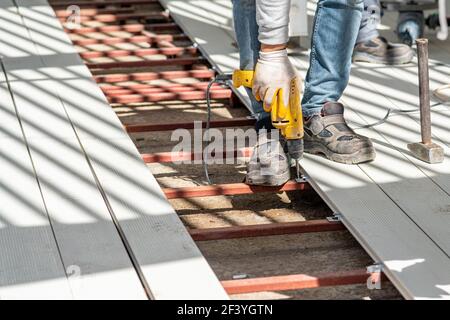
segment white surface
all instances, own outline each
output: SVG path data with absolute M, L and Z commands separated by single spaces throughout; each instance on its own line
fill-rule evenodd
M 40 191 L 33 166 L 10 93 L 4 72 L 0 68 L 0 203 L 0 299 L 72 299 L 72 295 L 64 266 L 62 262 Z M 3 23 L 7 18 L 13 24 L 17 21 L 14 11 L 9 11 L 10 1 L 3 1 L 0 5 L 0 19 Z M 5 34 L 5 30 L 9 24 L 0 23 L 0 51 L 2 56 L 12 49 Z M 14 54 L 19 52 L 14 48 Z
M 0 86 L 0 120 L 2 136 L 0 138 L 0 197 L 1 201 L 0 214 L 0 299 L 71 299 L 72 295 L 66 275 L 64 266 L 59 255 L 57 245 L 52 232 L 47 212 L 44 205 L 34 173 L 31 160 L 29 156 L 6 83 L 2 82 Z M 0 78 L 4 79 L 2 71 Z
M 307 0 L 291 0 L 290 20 L 289 29 L 289 36 L 292 37 L 307 36 L 308 34 L 307 7 Z
M 32 36 L 47 31 L 42 28 L 30 32 L 27 23 L 34 17 L 27 15 L 27 8 L 20 8 L 18 12 L 9 15 L 10 21 L 14 20 L 17 26 L 12 25 L 8 32 L 10 43 L 21 42 L 24 46 L 19 54 L 13 50 L 4 49 L 6 57 L 4 62 L 10 81 L 11 90 L 20 116 L 43 199 L 54 234 L 73 298 L 78 299 L 145 299 L 146 295 L 110 216 L 87 162 L 86 157 L 79 143 L 71 122 L 57 93 L 54 89 L 55 85 L 50 74 L 41 72 L 44 65 L 40 55 L 51 54 L 43 41 L 37 45 Z M 31 74 L 30 70 L 41 73 L 39 81 L 20 80 L 21 75 Z M 46 17 L 41 13 L 35 20 L 45 23 Z M 24 283 L 19 288 L 26 288 L 28 284 Z M 54 295 L 51 291 L 42 294 Z M 26 3 L 18 1 L 19 6 Z M 11 6 L 8 11 L 15 11 Z M 17 274 L 22 274 L 19 267 Z

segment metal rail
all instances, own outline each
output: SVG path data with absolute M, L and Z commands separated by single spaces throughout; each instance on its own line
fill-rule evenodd
M 190 234 L 195 241 L 205 241 L 257 237 L 281 235 L 306 233 L 335 231 L 346 230 L 342 223 L 335 221 L 330 221 L 326 219 L 319 220 L 314 220 L 294 222 L 276 223 L 254 225 L 238 226 L 234 226 L 217 228 L 197 229 L 189 230 Z
M 160 163 L 175 162 L 193 161 L 197 159 L 203 159 L 203 152 L 199 153 L 189 152 L 160 152 L 162 153 L 146 154 L 142 154 L 142 158 L 145 163 Z M 235 159 L 238 158 L 248 158 L 251 156 L 252 150 L 251 148 L 245 148 L 237 150 L 230 151 L 225 149 L 222 154 L 222 159 L 226 159 L 232 157 Z
M 246 279 L 223 281 L 221 282 L 228 294 L 239 294 L 269 291 L 281 291 L 307 289 L 323 287 L 348 285 L 357 284 L 365 284 L 369 279 L 374 282 L 379 281 L 380 274 L 376 273 L 368 274 L 364 268 L 360 270 L 333 273 L 315 276 L 303 274 L 269 277 Z
M 195 129 L 195 122 L 185 122 L 183 123 L 174 123 L 152 124 L 124 125 L 124 129 L 129 133 L 147 132 L 158 131 L 169 131 L 179 129 Z M 235 119 L 230 119 L 211 121 L 210 124 L 210 128 L 223 128 L 230 127 L 247 126 L 251 126 L 255 124 L 255 120 L 250 118 L 233 118 Z M 228 98 L 232 93 L 227 90 L 222 98 Z M 206 129 L 206 122 L 201 122 L 201 127 Z M 203 91 L 197 100 L 201 100 L 201 97 L 205 97 Z M 217 98 L 213 91 L 212 96 L 213 98 Z M 188 98 L 183 100 L 189 100 Z M 179 100 L 175 98 L 174 100 Z

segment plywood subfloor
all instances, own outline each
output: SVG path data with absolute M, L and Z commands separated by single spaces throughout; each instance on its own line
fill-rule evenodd
M 443 164 L 429 165 L 414 159 L 406 147 L 406 143 L 420 141 L 418 112 L 404 113 L 390 117 L 385 123 L 365 129 L 361 128 L 382 119 L 388 110 L 418 109 L 417 65 L 414 61 L 409 64 L 397 67 L 378 65 L 358 64 L 354 66 L 349 86 L 341 100 L 346 106 L 345 117 L 357 131 L 372 138 L 378 155 L 374 162 L 355 166 L 337 164 L 316 156 L 306 156 L 302 165 L 312 184 L 334 211 L 342 214 L 344 223 L 374 260 L 383 264 L 385 273 L 406 299 L 450 299 L 450 213 L 450 128 L 450 108 L 443 105 L 433 108 L 432 115 L 434 140 L 445 148 L 446 157 Z M 163 0 L 162 2 L 188 35 L 196 42 L 218 70 L 226 73 L 238 67 L 238 57 L 230 22 L 232 5 L 227 1 L 189 1 Z M 430 33 L 431 83 L 433 88 L 450 82 L 450 42 L 438 42 Z M 308 65 L 308 49 L 292 54 L 292 60 L 304 77 Z M 387 14 L 383 21 L 385 25 L 383 33 L 392 38 L 392 27 L 395 23 L 395 15 Z M 314 14 L 316 1 L 308 1 L 308 12 L 310 25 Z M 302 44 L 308 47 L 309 39 L 305 39 Z

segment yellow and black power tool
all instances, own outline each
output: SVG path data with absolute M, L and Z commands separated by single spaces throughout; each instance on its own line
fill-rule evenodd
M 270 106 L 263 105 L 263 107 L 266 112 L 270 112 L 272 125 L 277 129 L 279 129 L 282 135 L 287 141 L 288 152 L 291 159 L 295 160 L 297 173 L 297 179 L 300 179 L 300 169 L 299 162 L 303 155 L 303 138 L 304 134 L 303 125 L 303 118 L 301 106 L 300 91 L 300 80 L 296 77 L 291 80 L 290 89 L 291 91 L 289 100 L 287 104 L 283 101 L 283 95 L 282 88 L 277 92 Z M 233 74 L 233 86 L 237 88 L 243 86 L 250 88 L 252 88 L 254 72 L 253 70 L 235 70 Z M 260 96 L 255 99 L 261 100 Z

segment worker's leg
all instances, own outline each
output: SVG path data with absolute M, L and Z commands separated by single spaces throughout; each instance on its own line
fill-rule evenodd
M 310 60 L 310 66 L 305 81 L 305 90 L 302 104 L 305 117 L 320 113 L 324 103 L 328 101 L 338 101 L 347 85 L 349 78 L 351 66 L 351 59 L 353 50 L 361 22 L 363 7 L 363 0 L 319 0 L 312 32 L 312 38 Z
M 259 56 L 260 46 L 258 39 L 258 26 L 256 20 L 256 0 L 233 0 L 233 13 L 235 33 L 239 49 L 240 59 L 240 70 L 254 70 L 256 64 Z M 248 94 L 252 103 L 252 111 L 256 118 L 256 129 L 258 130 L 262 128 L 271 129 L 270 115 L 266 112 L 263 109 L 262 103 L 257 101 L 254 97 L 250 88 L 246 88 Z
M 363 4 L 363 0 L 319 0 L 313 29 L 310 62 L 310 67 L 306 77 L 303 104 L 305 120 L 305 152 L 324 155 L 331 160 L 346 163 L 358 163 L 371 160 L 376 156 L 370 139 L 356 134 L 346 123 L 343 114 L 343 105 L 337 102 L 340 98 L 348 83 L 350 73 L 352 53 L 361 23 Z
M 381 6 L 379 0 L 364 0 L 364 11 L 363 11 L 361 24 L 356 42 L 359 43 L 366 42 L 370 40 L 379 36 L 379 33 L 377 29 L 381 19 Z
M 252 102 L 252 110 L 257 120 L 256 125 L 256 129 L 259 133 L 258 142 L 247 166 L 246 183 L 253 185 L 261 185 L 278 186 L 284 184 L 290 177 L 290 170 L 287 157 L 281 146 L 279 141 L 268 137 L 264 131 L 259 131 L 263 128 L 269 130 L 273 129 L 269 113 L 265 112 L 261 102 L 256 101 L 250 88 L 246 88 L 248 94 Z M 240 70 L 254 70 L 256 64 L 259 57 L 260 45 L 258 38 L 258 26 L 256 20 L 256 0 L 233 0 L 233 9 L 234 25 L 240 56 Z
M 400 11 L 399 14 L 397 30 L 398 35 L 402 42 L 410 46 L 415 42 L 415 40 L 423 36 L 425 20 L 423 11 Z
M 380 36 L 377 28 L 381 19 L 381 6 L 379 0 L 364 0 L 364 10 L 361 25 L 357 39 L 357 44 L 354 49 L 353 60 L 375 63 L 392 64 L 401 64 L 410 62 L 414 55 L 413 50 L 409 47 L 407 45 L 390 43 L 384 38 Z

